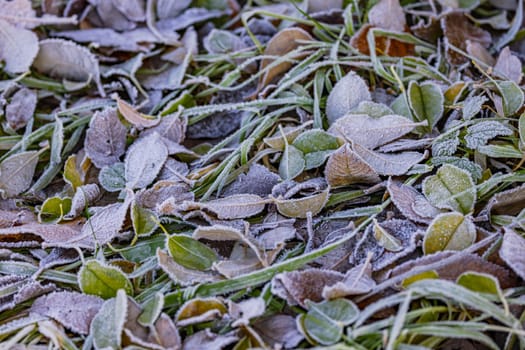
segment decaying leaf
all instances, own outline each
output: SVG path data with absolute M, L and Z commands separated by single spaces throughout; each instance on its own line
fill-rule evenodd
M 283 56 L 298 48 L 302 45 L 301 41 L 309 41 L 313 39 L 307 32 L 300 28 L 286 28 L 277 33 L 267 44 L 264 55 L 269 56 Z M 284 61 L 274 65 L 275 59 L 267 58 L 264 58 L 261 63 L 260 70 L 263 70 L 271 65 L 273 66 L 267 70 L 258 82 L 257 92 L 261 91 L 264 87 L 273 81 L 276 77 L 290 69 L 292 65 L 289 61 Z
M 512 54 L 508 46 L 507 45 L 500 53 L 494 67 L 494 71 L 499 75 L 501 75 L 513 81 L 518 85 L 521 81 L 523 74 L 522 75 L 521 63 L 518 57 Z
M 367 83 L 359 76 L 353 72 L 350 72 L 338 82 L 336 84 L 333 88 L 328 97 L 326 108 L 326 113 L 329 123 L 332 124 L 338 119 L 342 117 L 356 107 L 363 101 L 371 100 L 371 97 Z
M 255 321 L 252 326 L 267 344 L 273 347 L 283 346 L 284 348 L 289 349 L 297 347 L 300 342 L 304 339 L 303 335 L 297 330 L 295 319 L 288 315 L 279 314 L 271 316 L 260 318 Z
M 393 202 L 405 217 L 417 223 L 429 224 L 435 216 L 439 215 L 441 211 L 430 204 L 424 196 L 412 187 L 390 179 L 387 188 Z
M 104 301 L 100 298 L 96 296 L 83 294 L 75 292 L 70 292 L 65 291 L 61 292 L 56 292 L 37 298 L 31 307 L 30 311 L 41 315 L 50 317 L 61 323 L 65 327 L 79 334 L 88 334 L 91 322 L 100 309 Z
M 208 322 L 221 317 L 227 313 L 228 309 L 222 300 L 217 298 L 196 298 L 188 301 L 179 308 L 175 317 L 178 326 L 181 327 L 192 325 L 204 322 Z
M 236 342 L 239 338 L 235 335 L 231 333 L 229 334 L 221 334 L 221 335 L 214 333 L 208 328 L 207 329 L 197 332 L 186 338 L 182 346 L 182 350 L 203 349 L 220 350 Z
M 353 147 L 354 152 L 362 159 L 379 175 L 389 175 L 394 176 L 406 174 L 412 167 L 420 162 L 427 157 L 427 153 L 422 153 L 409 151 L 395 154 L 376 152 L 368 149 L 354 142 Z
M 136 127 L 141 129 L 146 128 L 152 127 L 156 125 L 160 122 L 160 119 L 145 115 L 139 112 L 135 109 L 129 104 L 123 100 L 116 96 L 117 106 L 118 110 L 123 117 L 129 122 Z
M 374 149 L 399 138 L 412 131 L 418 126 L 427 125 L 426 121 L 416 123 L 402 116 L 396 115 L 387 115 L 376 118 L 367 115 L 351 114 L 339 119 L 332 124 L 329 130 L 332 134 L 339 136 L 357 143 L 369 149 Z
M 365 262 L 365 263 L 355 266 L 346 273 L 343 280 L 332 285 L 324 287 L 322 293 L 324 299 L 335 299 L 348 296 L 364 294 L 369 292 L 375 287 L 376 283 L 371 277 L 372 273 L 371 265 Z
M 119 158 L 125 153 L 127 129 L 119 120 L 115 109 L 105 109 L 104 111 L 96 112 L 90 122 L 89 128 L 86 132 L 86 137 L 84 145 L 86 153 L 93 163 L 99 168 L 111 165 L 119 161 Z
M 38 53 L 32 65 L 39 71 L 52 77 L 59 78 L 69 81 L 86 83 L 92 80 L 96 83 L 100 96 L 106 96 L 100 80 L 99 64 L 95 56 L 84 47 L 77 45 L 73 42 L 61 39 L 46 39 L 39 42 L 39 48 Z
M 319 301 L 323 300 L 322 292 L 324 287 L 333 285 L 343 280 L 344 275 L 335 271 L 315 269 L 308 269 L 303 271 L 294 271 L 277 274 L 272 280 L 271 287 L 272 293 L 286 300 L 289 305 L 300 305 L 306 308 L 305 300 L 315 301 Z
M 223 194 L 224 196 L 228 196 L 238 194 L 252 194 L 265 197 L 271 193 L 274 186 L 280 181 L 280 177 L 263 166 L 258 164 L 252 164 L 246 174 L 242 174 L 232 183 L 224 189 Z
M 356 183 L 375 183 L 380 182 L 380 178 L 376 171 L 356 153 L 351 148 L 349 144 L 347 143 L 332 154 L 328 159 L 325 169 L 325 177 L 329 185 L 333 187 L 337 187 L 349 185 Z
M 98 184 L 86 184 L 88 185 L 79 186 L 76 190 L 71 202 L 71 207 L 69 211 L 66 216 L 68 219 L 77 217 L 79 215 L 86 209 L 86 207 L 91 205 L 99 198 L 100 194 L 100 190 Z
M 28 71 L 39 51 L 38 38 L 32 31 L 22 28 L 15 27 L 15 26 L 0 18 L 0 28 L 2 28 L 0 32 L 0 60 L 5 62 L 5 71 L 12 73 L 22 73 Z

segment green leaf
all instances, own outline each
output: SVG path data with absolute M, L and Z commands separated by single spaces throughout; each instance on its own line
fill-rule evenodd
M 39 158 L 39 152 L 35 151 L 29 151 L 12 155 L 4 160 L 0 164 L 0 196 L 5 198 L 15 196 L 28 189 L 32 181 Z
M 331 153 L 332 150 L 339 148 L 339 144 L 337 138 L 322 130 L 314 129 L 305 132 L 299 135 L 294 141 L 292 145 L 302 152 L 306 161 L 305 166 L 306 170 L 320 167 Z
M 519 128 L 518 126 L 519 131 L 519 135 L 520 139 L 521 147 L 525 147 L 525 113 L 524 113 L 520 116 L 519 121 Z
M 523 157 L 523 153 L 513 145 L 511 144 L 500 145 L 496 145 L 490 144 L 491 145 L 480 146 L 477 150 L 481 153 L 494 158 L 515 158 L 519 159 Z
M 280 163 L 279 168 L 279 173 L 281 177 L 285 180 L 289 180 L 294 178 L 301 174 L 305 168 L 306 164 L 302 152 L 294 146 L 286 144 L 284 150 Z
M 493 294 L 497 295 L 501 295 L 501 289 L 498 280 L 492 275 L 475 272 L 465 272 L 459 276 L 456 283 L 475 292 Z
M 436 84 L 429 82 L 419 84 L 415 81 L 411 81 L 408 88 L 408 101 L 417 121 L 421 121 L 428 120 L 428 126 L 425 130 L 430 131 L 437 123 L 443 115 L 444 107 L 443 108 L 444 100 L 444 95 Z
M 431 254 L 439 251 L 448 250 L 462 250 L 473 244 L 476 238 L 476 228 L 470 217 L 461 214 L 456 212 L 439 214 L 428 227 L 423 243 L 423 250 L 425 254 Z
M 131 216 L 133 228 L 137 236 L 147 236 L 153 233 L 157 227 L 158 218 L 156 213 L 150 209 L 144 208 L 140 206 L 134 201 L 131 207 Z
M 344 326 L 351 324 L 358 316 L 359 310 L 355 304 L 345 298 L 335 299 L 335 300 L 318 303 L 307 301 L 307 305 L 310 309 L 304 318 L 303 326 L 307 335 L 317 342 L 324 345 L 329 345 L 338 342 L 342 335 Z
M 503 109 L 505 116 L 510 116 L 516 113 L 520 109 L 524 102 L 525 97 L 523 92 L 517 84 L 512 81 L 503 81 L 497 83 L 503 99 Z
M 52 197 L 45 200 L 38 214 L 38 218 L 40 222 L 51 223 L 55 223 L 59 222 L 63 219 L 64 215 L 70 211 L 72 202 L 71 198 L 67 197 L 63 198 L 57 197 Z
M 72 186 L 74 191 L 78 187 L 84 184 L 82 176 L 78 170 L 76 165 L 77 157 L 76 155 L 71 155 L 66 159 L 64 166 L 63 174 L 64 180 Z
M 91 322 L 90 330 L 90 334 L 93 338 L 93 343 L 96 349 L 120 349 L 122 341 L 122 333 L 124 328 L 124 324 L 126 320 L 128 300 L 125 291 L 121 289 L 116 292 L 116 297 L 106 301 Z
M 374 236 L 380 246 L 384 247 L 387 251 L 395 252 L 403 250 L 403 245 L 401 241 L 387 232 L 384 228 L 380 226 L 376 219 L 374 219 L 373 224 L 373 228 Z
M 470 173 L 451 164 L 443 164 L 436 174 L 425 179 L 423 183 L 423 192 L 431 204 L 441 209 L 451 209 L 466 214 L 470 213 L 473 210 L 476 199 L 476 190 L 472 179 Z
M 173 235 L 168 238 L 166 243 L 170 256 L 180 265 L 186 268 L 203 271 L 211 268 L 213 263 L 219 260 L 215 251 L 199 241 L 185 235 Z
M 140 324 L 146 327 L 153 326 L 155 322 L 161 313 L 164 305 L 164 296 L 161 292 L 157 292 L 149 299 L 142 306 L 143 310 L 138 319 L 137 320 Z
M 119 289 L 124 289 L 129 294 L 133 294 L 133 286 L 126 276 L 122 271 L 115 267 L 104 264 L 96 260 L 90 260 L 83 265 L 78 274 L 78 282 L 81 289 L 84 293 L 89 294 L 96 295 L 106 299 L 114 297 Z
M 465 136 L 466 146 L 472 149 L 477 149 L 481 146 L 486 145 L 489 140 L 498 136 L 507 136 L 513 134 L 513 130 L 509 127 L 502 123 L 497 121 L 482 121 L 471 126 L 467 129 L 467 133 Z
M 116 192 L 120 191 L 125 188 L 126 184 L 125 174 L 125 166 L 123 162 L 118 162 L 108 166 L 103 167 L 100 172 L 98 178 L 101 185 L 106 191 L 111 192 Z

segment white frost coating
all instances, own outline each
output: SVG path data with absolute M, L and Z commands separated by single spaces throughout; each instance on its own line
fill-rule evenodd
M 38 52 L 38 38 L 35 33 L 29 30 L 21 28 L 18 28 L 5 21 L 0 19 L 0 61 L 5 61 L 5 71 L 11 73 L 22 73 L 28 71 Z
M 126 187 L 133 189 L 140 189 L 145 187 L 152 183 L 162 168 L 168 156 L 168 152 L 167 148 L 162 141 L 158 133 L 153 133 L 137 140 L 130 147 L 126 155 L 125 162 L 125 171 Z
M 363 79 L 353 72 L 351 72 L 341 79 L 334 87 L 330 93 L 327 102 L 326 109 L 326 113 L 329 123 L 332 124 L 337 120 L 359 105 L 361 101 L 371 100 L 371 96 L 367 84 Z

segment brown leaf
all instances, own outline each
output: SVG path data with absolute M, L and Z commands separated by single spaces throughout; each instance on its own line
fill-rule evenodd
M 216 350 L 221 350 L 234 343 L 240 339 L 233 333 L 221 334 L 221 335 L 214 333 L 208 328 L 193 334 L 185 339 L 182 346 L 182 350 L 193 350 L 197 349 Z
M 470 55 L 484 63 L 489 66 L 493 66 L 495 64 L 495 60 L 490 53 L 483 45 L 476 41 L 467 40 L 466 45 L 466 52 Z
M 364 294 L 368 293 L 376 286 L 376 282 L 372 278 L 372 269 L 370 263 L 363 263 L 352 268 L 346 273 L 342 281 L 336 283 L 330 286 L 324 286 L 322 293 L 324 299 L 333 299 L 350 296 Z
M 394 154 L 384 153 L 372 151 L 354 142 L 353 147 L 354 152 L 374 170 L 377 174 L 382 175 L 396 176 L 405 174 L 415 165 L 424 160 L 427 156 L 428 152 L 423 153 L 408 151 Z
M 357 183 L 376 183 L 381 181 L 380 177 L 373 168 L 351 149 L 349 144 L 347 143 L 330 155 L 326 164 L 325 171 L 325 177 L 329 185 L 334 187 L 345 186 Z
M 333 285 L 343 280 L 344 275 L 335 271 L 316 269 L 306 269 L 308 270 L 287 272 L 278 274 L 272 279 L 271 286 L 272 293 L 287 301 L 289 305 L 300 305 L 306 308 L 305 300 L 310 300 L 316 302 L 323 301 L 322 291 L 324 287 Z
M 54 284 L 37 281 L 32 278 L 21 277 L 19 276 L 9 275 L 0 278 L 0 287 L 4 292 L 2 297 L 0 300 L 0 312 L 13 309 L 20 304 L 43 294 L 53 291 L 57 288 Z
M 283 314 L 278 314 L 261 318 L 252 323 L 253 328 L 261 337 L 264 341 L 266 343 L 275 349 L 283 348 L 288 349 L 296 348 L 304 338 L 297 328 L 295 318 L 291 316 Z
M 35 300 L 29 311 L 55 319 L 57 321 L 67 328 L 79 334 L 88 334 L 90 325 L 92 320 L 102 306 L 104 300 L 96 296 L 83 294 L 76 292 L 70 292 L 65 291 L 61 292 L 57 292 L 43 296 Z
M 459 65 L 467 62 L 469 60 L 464 56 L 450 48 L 449 46 L 452 45 L 466 52 L 467 40 L 481 44 L 484 47 L 488 47 L 492 43 L 492 39 L 490 33 L 478 27 L 474 26 L 464 14 L 460 12 L 453 12 L 448 14 L 441 19 L 441 25 L 445 38 L 445 48 L 447 48 L 447 55 L 450 63 L 454 65 Z
M 376 35 L 375 38 L 375 50 L 378 55 L 386 55 L 394 57 L 401 57 L 410 56 L 415 54 L 415 45 L 413 44 L 407 43 L 394 39 Z M 361 53 L 366 55 L 370 55 L 370 50 L 367 38 L 369 31 L 375 27 L 369 24 L 365 24 L 353 35 L 350 41 L 350 45 L 355 48 Z
M 64 224 L 40 224 L 36 222 L 23 225 L 0 229 L 0 245 L 10 242 L 18 242 L 29 241 L 44 242 L 42 246 L 61 246 L 69 241 L 80 237 L 80 231 L 82 227 L 81 221 Z M 86 247 L 80 243 L 79 246 Z
M 210 211 L 216 215 L 220 219 L 238 219 L 250 217 L 258 214 L 264 210 L 266 205 L 267 201 L 256 195 L 248 194 L 240 194 L 209 201 L 207 202 L 182 202 L 180 209 L 186 211 L 200 209 L 205 209 Z
M 296 218 L 306 218 L 309 211 L 313 217 L 314 216 L 317 215 L 324 207 L 329 198 L 330 192 L 330 187 L 320 193 L 305 197 L 296 199 L 297 198 L 287 199 L 275 198 L 274 201 L 275 204 L 279 213 L 287 217 Z
M 310 34 L 300 28 L 285 28 L 277 33 L 267 44 L 264 54 L 266 56 L 274 56 L 281 57 L 296 49 L 302 45 L 299 41 L 308 41 L 313 40 Z M 264 73 L 264 74 L 260 79 L 256 91 L 253 95 L 254 96 L 266 86 L 272 82 L 276 77 L 287 71 L 292 67 L 292 63 L 285 61 L 274 66 Z M 261 61 L 260 71 L 262 70 L 274 62 L 275 59 L 266 58 Z
M 195 270 L 191 270 L 184 267 L 176 263 L 173 258 L 163 251 L 157 248 L 157 257 L 158 263 L 161 269 L 175 282 L 183 286 L 189 286 L 194 284 L 207 282 L 211 282 L 215 281 L 219 279 L 216 275 Z
M 150 116 L 145 115 L 139 112 L 129 104 L 117 96 L 114 96 L 117 102 L 117 106 L 118 110 L 123 117 L 129 122 L 139 129 L 148 128 L 152 127 L 156 125 L 160 122 L 160 119 Z
M 222 300 L 218 298 L 193 298 L 193 299 L 186 301 L 178 310 L 174 318 L 180 328 L 204 322 L 208 322 L 221 317 L 229 311 Z

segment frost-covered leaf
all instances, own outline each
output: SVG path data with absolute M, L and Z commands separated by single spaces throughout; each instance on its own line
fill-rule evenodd
M 195 298 L 184 303 L 178 310 L 175 319 L 179 327 L 184 327 L 194 325 L 205 322 L 209 322 L 221 317 L 229 311 L 221 299 L 211 297 L 213 298 Z
M 128 299 L 124 290 L 119 290 L 116 295 L 116 297 L 106 301 L 101 307 L 99 311 L 93 319 L 90 326 L 90 334 L 93 339 L 93 344 L 96 349 L 117 349 L 121 347 L 122 341 L 122 334 L 127 314 Z
M 372 271 L 370 263 L 363 263 L 352 268 L 346 273 L 342 281 L 336 283 L 330 286 L 324 286 L 322 294 L 324 299 L 336 299 L 338 298 L 356 295 L 365 294 L 371 291 L 376 286 L 376 282 L 372 278 Z
M 188 269 L 198 270 L 200 271 L 209 270 L 213 264 L 218 258 L 215 251 L 197 240 L 185 235 L 172 235 L 167 238 L 166 246 L 170 255 L 176 263 Z
M 182 346 L 182 350 L 204 349 L 215 350 L 220 350 L 226 348 L 230 345 L 238 341 L 240 339 L 234 333 L 218 334 L 214 333 L 208 328 L 207 328 L 193 334 L 185 339 Z
M 389 175 L 394 176 L 406 174 L 412 167 L 426 158 L 427 153 L 413 152 L 409 151 L 395 154 L 391 154 L 372 151 L 356 143 L 353 146 L 354 152 L 360 157 L 379 175 Z
M 111 165 L 119 161 L 120 156 L 124 155 L 126 144 L 126 139 L 127 129 L 119 120 L 115 109 L 106 109 L 100 112 L 97 111 L 91 119 L 89 128 L 86 132 L 86 138 L 84 144 L 87 155 L 98 168 Z
M 479 153 L 486 155 L 493 158 L 512 158 L 521 159 L 523 156 L 523 154 L 518 148 L 511 144 L 487 144 L 489 145 L 479 146 L 478 149 Z
M 306 164 L 303 153 L 299 149 L 292 145 L 286 144 L 281 158 L 279 166 L 279 173 L 281 177 L 286 180 L 290 180 L 296 177 L 302 173 L 305 168 Z
M 267 202 L 257 195 L 247 194 L 239 194 L 205 202 L 183 202 L 181 206 L 182 210 L 206 209 L 214 213 L 220 219 L 240 219 L 256 215 L 263 211 Z
M 10 102 L 6 107 L 5 112 L 5 118 L 9 125 L 13 130 L 17 130 L 26 126 L 26 125 L 33 117 L 34 112 L 37 104 L 37 93 L 33 90 L 22 88 L 14 94 Z
M 53 223 L 57 223 L 61 221 L 68 212 L 70 211 L 72 203 L 71 198 L 68 197 L 62 198 L 54 196 L 46 199 L 42 205 L 39 211 L 38 216 L 39 222 Z
M 100 196 L 100 190 L 98 184 L 88 184 L 77 187 L 75 193 L 71 202 L 71 206 L 70 210 L 66 214 L 66 218 L 69 219 L 74 218 L 80 215 L 86 208 L 94 203 Z
M 120 289 L 125 290 L 127 294 L 133 294 L 133 287 L 131 283 L 124 273 L 120 269 L 95 260 L 90 260 L 83 265 L 79 271 L 78 276 L 78 283 L 82 291 L 87 294 L 96 295 L 104 299 L 107 299 L 115 297 Z
M 199 283 L 212 282 L 218 279 L 218 277 L 210 273 L 203 272 L 196 270 L 186 268 L 179 264 L 175 262 L 171 256 L 159 249 L 157 249 L 157 254 L 158 263 L 161 269 L 175 282 L 183 286 L 187 286 Z
M 76 292 L 61 291 L 63 292 L 56 292 L 40 297 L 33 302 L 30 311 L 40 315 L 50 317 L 57 321 L 67 328 L 79 334 L 88 334 L 90 325 L 93 319 L 100 309 L 104 301 L 100 298 L 96 296 L 83 294 Z
M 450 213 L 444 213 L 437 216 L 428 227 L 423 244 L 423 250 L 425 254 L 430 254 L 444 250 L 462 250 L 473 244 L 476 238 L 476 228 L 470 217 L 454 212 Z
M 326 190 L 320 193 L 305 197 L 297 199 L 285 199 L 275 198 L 274 201 L 275 204 L 279 213 L 287 217 L 298 218 L 306 218 L 309 211 L 313 216 L 318 214 L 324 207 L 329 197 L 329 187 Z
M 332 124 L 338 119 L 342 117 L 355 108 L 363 101 L 371 100 L 371 96 L 367 84 L 363 79 L 353 72 L 351 72 L 337 82 L 330 93 L 328 97 L 326 108 L 326 113 L 329 123 Z
M 307 313 L 302 320 L 302 325 L 307 335 L 316 341 L 324 345 L 336 343 L 342 336 L 344 327 L 352 323 L 359 316 L 359 309 L 353 302 L 343 298 L 317 303 L 308 302 L 307 305 L 309 309 Z
M 215 54 L 224 54 L 229 53 L 236 52 L 246 47 L 244 43 L 240 37 L 236 35 L 229 31 L 224 30 L 212 29 L 208 35 L 204 38 L 203 43 L 204 48 L 210 53 Z
M 416 123 L 402 116 L 396 115 L 386 115 L 378 118 L 374 118 L 367 115 L 354 115 L 350 114 L 339 119 L 331 125 L 329 132 L 337 136 L 341 136 L 346 139 L 348 139 L 370 149 L 374 149 L 401 137 L 415 129 L 417 127 L 427 125 L 426 121 Z
M 402 242 L 400 240 L 393 236 L 386 230 L 374 219 L 373 226 L 374 238 L 377 240 L 378 244 L 387 250 L 393 252 L 397 252 L 402 250 L 403 248 Z
M 118 234 L 122 227 L 126 218 L 127 213 L 134 196 L 132 192 L 128 192 L 125 201 L 122 203 L 114 203 L 100 209 L 91 217 L 89 219 L 83 227 L 80 236 L 81 240 L 77 239 L 74 241 L 79 241 L 85 244 L 93 246 L 96 244 L 100 245 L 104 245 L 112 241 L 113 238 Z
M 279 150 L 283 150 L 286 142 L 290 144 L 308 127 L 313 123 L 311 121 L 295 127 L 287 126 L 278 131 L 270 137 L 266 137 L 263 139 L 264 143 L 273 148 Z M 284 133 L 284 138 L 282 137 Z
M 21 243 L 24 241 L 44 241 L 43 246 L 70 246 L 89 247 L 92 245 L 84 244 L 84 242 L 76 243 L 70 243 L 71 241 L 78 240 L 80 241 L 80 232 L 82 222 L 74 222 L 67 224 L 42 224 L 35 222 L 0 229 L 0 242 L 16 242 Z
M 380 28 L 394 31 L 401 32 L 405 31 L 406 21 L 403 9 L 400 4 L 398 0 L 381 0 L 371 8 L 368 14 L 369 22 L 372 25 Z
M 420 223 L 429 224 L 435 216 L 436 216 L 442 212 L 430 204 L 424 196 L 412 187 L 390 179 L 387 188 L 393 202 L 405 217 L 415 222 Z
M 481 110 L 483 105 L 487 100 L 486 96 L 476 95 L 468 98 L 463 102 L 463 109 L 462 111 L 463 115 L 463 119 L 468 120 L 470 120 L 476 116 Z
M 122 162 L 116 162 L 111 165 L 103 167 L 99 173 L 98 179 L 101 185 L 106 191 L 111 192 L 116 192 L 120 191 L 124 189 L 126 184 L 125 173 L 125 164 Z
M 466 171 L 450 164 L 443 164 L 436 174 L 425 179 L 423 183 L 423 192 L 432 205 L 442 209 L 451 209 L 466 214 L 470 213 L 473 209 L 476 201 L 476 190 L 470 174 Z
M 156 125 L 160 122 L 160 119 L 151 116 L 145 115 L 139 112 L 129 104 L 123 100 L 116 96 L 117 106 L 119 112 L 126 120 L 139 129 L 152 127 Z
M 500 256 L 505 262 L 516 274 L 522 278 L 525 278 L 525 255 L 523 254 L 525 250 L 525 239 L 513 230 L 509 228 L 505 228 L 505 231 L 503 237 L 503 242 L 500 249 L 499 254 Z
M 247 299 L 237 303 L 235 303 L 230 300 L 228 304 L 229 314 L 234 320 L 232 327 L 246 326 L 250 324 L 250 320 L 257 317 L 263 315 L 266 310 L 266 304 L 264 298 L 258 297 L 254 298 Z
M 502 81 L 497 83 L 497 85 L 501 93 L 503 100 L 503 111 L 505 116 L 510 116 L 516 113 L 522 106 L 524 102 L 525 98 L 523 90 L 513 81 Z
M 411 81 L 408 88 L 408 101 L 417 121 L 427 121 L 428 123 L 427 130 L 434 128 L 442 116 L 444 111 L 444 95 L 436 84 L 429 82 L 422 83 L 420 84 L 414 81 Z
M 523 75 L 522 70 L 522 66 L 520 61 L 518 57 L 512 54 L 508 46 L 501 50 L 496 63 L 494 67 L 495 74 L 501 75 L 513 81 L 517 84 L 520 83 Z
M 70 41 L 59 39 L 45 39 L 39 42 L 39 47 L 38 54 L 33 62 L 33 66 L 42 73 L 53 77 L 75 82 L 87 82 L 92 80 L 96 83 L 101 96 L 105 96 L 100 80 L 100 76 L 98 60 L 89 50 Z
M 467 133 L 465 136 L 466 146 L 472 149 L 476 149 L 481 146 L 486 145 L 488 141 L 498 136 L 507 136 L 513 134 L 513 130 L 509 127 L 502 123 L 497 121 L 482 121 L 471 126 L 467 128 Z
M 296 348 L 304 338 L 301 333 L 297 329 L 295 320 L 291 315 L 277 314 L 257 319 L 252 325 L 252 326 L 267 344 L 275 348 L 282 346 L 286 349 Z
M 462 286 L 478 293 L 486 293 L 496 295 L 503 295 L 498 281 L 495 277 L 488 274 L 477 273 L 475 272 L 466 272 L 459 276 L 457 280 L 457 284 Z
M 168 157 L 168 150 L 157 133 L 153 133 L 137 140 L 130 146 L 126 154 L 125 161 L 125 169 L 126 187 L 133 189 L 144 188 L 151 184 L 158 174 Z
M 278 274 L 272 279 L 271 286 L 272 293 L 287 301 L 289 305 L 300 305 L 306 308 L 305 300 L 318 301 L 323 300 L 322 292 L 324 287 L 333 285 L 343 280 L 344 275 L 335 271 L 316 269 L 306 269 L 308 270 L 287 272 Z
M 303 153 L 305 162 L 305 169 L 307 170 L 316 168 L 321 166 L 332 151 L 339 148 L 339 143 L 335 137 L 322 130 L 314 129 L 301 133 L 294 141 L 291 145 L 298 149 Z
M 347 143 L 332 154 L 328 160 L 325 169 L 325 177 L 329 185 L 335 187 L 350 185 L 356 183 L 376 183 L 380 181 L 380 177 L 374 169 L 356 153 L 351 148 L 349 144 Z
M 4 61 L 6 65 L 2 68 L 7 72 L 14 74 L 28 71 L 32 64 L 39 50 L 38 38 L 36 34 L 29 30 L 16 27 L 10 23 L 0 18 L 0 61 Z
M 277 174 L 272 172 L 264 166 L 257 164 L 252 164 L 246 174 L 239 175 L 236 180 L 223 190 L 223 195 L 228 196 L 236 194 L 254 194 L 263 197 L 265 197 L 272 192 L 272 188 L 282 179 Z
M 176 17 L 183 11 L 191 4 L 191 0 L 181 0 L 177 1 L 165 0 L 160 0 L 156 2 L 156 10 L 157 16 L 161 19 L 169 18 L 172 17 Z
M 441 135 L 434 139 L 432 143 L 432 155 L 436 157 L 441 156 L 450 156 L 456 153 L 457 149 L 460 144 L 459 134 L 459 130 L 452 132 L 448 132 Z
M 157 125 L 145 130 L 141 134 L 141 136 L 145 136 L 154 133 L 158 133 L 163 140 L 168 140 L 174 143 L 180 144 L 184 141 L 188 122 L 186 118 L 181 117 L 179 113 L 174 113 L 162 117 Z
M 475 183 L 482 178 L 482 172 L 483 170 L 480 165 L 472 161 L 465 157 L 460 158 L 453 156 L 434 156 L 431 160 L 432 164 L 436 166 L 440 166 L 444 164 L 449 164 L 453 165 L 470 173 Z
M 158 218 L 155 212 L 147 208 L 141 207 L 135 200 L 131 206 L 131 216 L 133 228 L 136 235 L 141 236 L 146 236 L 150 235 L 154 232 L 157 227 Z
M 0 194 L 3 198 L 16 196 L 17 195 L 28 189 L 31 184 L 39 158 L 40 153 L 36 151 L 27 151 L 21 153 L 15 154 L 3 160 L 0 164 Z

